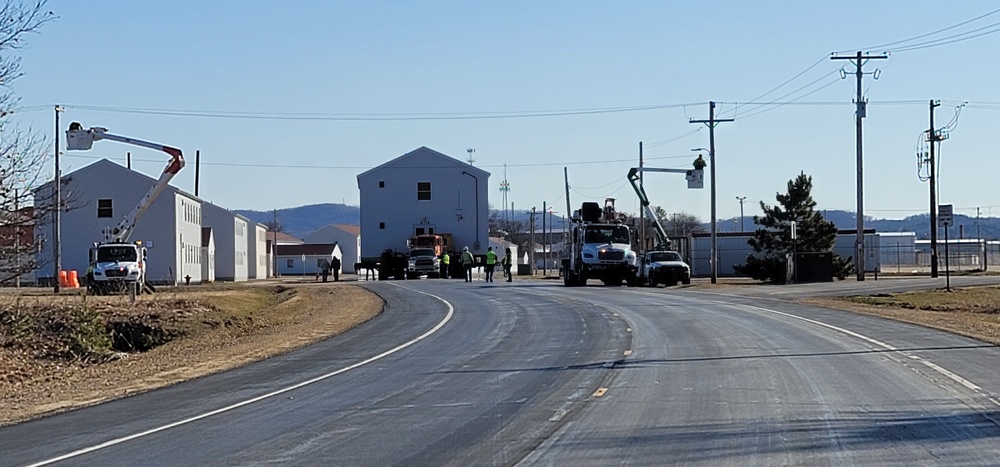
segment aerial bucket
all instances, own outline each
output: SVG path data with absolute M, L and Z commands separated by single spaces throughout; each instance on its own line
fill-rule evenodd
M 70 129 L 66 132 L 67 148 L 69 150 L 91 150 L 94 140 L 93 135 L 88 131 L 83 129 L 79 123 L 75 122 L 70 124 Z

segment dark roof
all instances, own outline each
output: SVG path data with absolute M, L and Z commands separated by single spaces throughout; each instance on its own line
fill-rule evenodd
M 337 242 L 330 244 L 307 244 L 277 245 L 276 252 L 278 256 L 301 255 L 328 255 L 332 254 L 337 246 Z

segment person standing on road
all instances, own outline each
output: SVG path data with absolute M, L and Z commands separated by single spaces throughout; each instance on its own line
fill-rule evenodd
M 334 278 L 334 282 L 339 281 L 339 274 L 341 267 L 341 261 L 339 257 L 334 256 L 330 264 L 330 268 L 332 271 Z
M 497 256 L 495 252 L 493 252 L 492 247 L 488 247 L 486 255 L 486 282 L 493 282 L 493 278 L 495 266 L 497 261 Z
M 474 263 L 474 258 L 472 254 L 469 250 L 467 246 L 465 246 L 462 253 L 461 258 L 462 263 L 465 273 L 465 282 L 472 282 L 472 270 Z
M 448 252 L 443 252 L 442 255 L 440 265 L 440 274 L 439 274 L 442 279 L 448 279 L 449 275 L 450 260 L 450 256 Z
M 506 282 L 512 282 L 512 271 L 511 273 L 513 259 L 511 250 L 508 246 L 507 248 L 505 248 L 504 256 L 502 260 L 503 273 L 506 278 Z

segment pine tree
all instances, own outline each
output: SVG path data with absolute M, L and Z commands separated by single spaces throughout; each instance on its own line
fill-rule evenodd
M 801 253 L 814 252 L 830 252 L 836 240 L 837 230 L 833 223 L 814 210 L 816 203 L 811 197 L 812 178 L 801 172 L 796 178 L 788 182 L 786 194 L 776 193 L 776 199 L 779 205 L 769 206 L 763 202 L 759 203 L 765 216 L 753 216 L 754 222 L 761 226 L 747 242 L 756 252 L 747 256 L 746 264 L 734 266 L 736 272 L 760 280 L 778 283 L 783 283 L 786 277 L 785 258 L 794 251 Z M 834 275 L 840 279 L 846 278 L 853 270 L 850 259 L 843 259 L 834 253 Z M 791 221 L 797 224 L 797 238 L 794 242 L 791 237 Z

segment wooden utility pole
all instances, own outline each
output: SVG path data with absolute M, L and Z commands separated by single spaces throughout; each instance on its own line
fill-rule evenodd
M 936 279 L 939 275 L 938 266 L 937 233 L 938 232 L 937 219 L 937 210 L 935 168 L 935 143 L 942 140 L 942 139 L 935 130 L 934 123 L 934 109 L 940 105 L 940 101 L 934 100 L 930 100 L 929 107 L 929 128 L 926 138 L 930 145 L 929 154 L 929 175 L 930 199 L 930 236 L 931 258 L 931 277 Z
M 688 123 L 704 123 L 709 127 L 710 133 L 710 146 L 709 150 L 710 160 L 711 206 L 711 248 L 710 246 L 711 284 L 717 283 L 718 271 L 717 235 L 716 194 L 716 178 L 715 147 L 714 128 L 718 123 L 727 122 L 733 122 L 735 119 L 715 119 L 715 112 L 716 102 L 712 101 L 709 104 L 709 120 L 697 120 L 691 119 Z
M 865 73 L 862 72 L 863 65 L 869 60 L 878 59 L 887 59 L 888 55 L 867 55 L 859 51 L 853 56 L 832 56 L 832 60 L 851 60 L 856 66 L 856 82 L 857 96 L 855 101 L 856 105 L 856 155 L 857 185 L 857 227 L 855 251 L 855 264 L 858 281 L 865 281 L 864 256 L 864 225 L 863 192 L 863 119 L 866 115 L 866 102 L 863 97 L 862 78 Z M 872 74 L 874 78 L 878 78 L 878 70 Z

